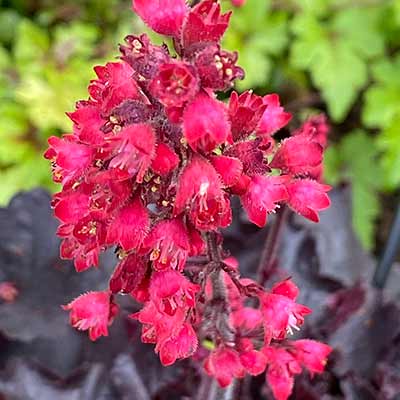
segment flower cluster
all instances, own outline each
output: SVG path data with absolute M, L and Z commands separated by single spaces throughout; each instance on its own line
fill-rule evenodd
M 327 126 L 323 117 L 313 117 L 280 144 L 273 135 L 289 123 L 291 115 L 283 110 L 276 93 L 261 97 L 249 91 L 239 95 L 233 90 L 227 103 L 217 100 L 215 92 L 232 90 L 235 79 L 242 79 L 245 73 L 237 64 L 238 55 L 221 49 L 220 41 L 229 23 L 230 13 L 223 14 L 217 0 L 203 0 L 191 9 L 184 0 L 133 0 L 133 9 L 155 32 L 171 37 L 174 49 L 153 44 L 147 35 L 128 36 L 120 47 L 121 61 L 95 67 L 97 78 L 90 83 L 88 100 L 78 102 L 75 111 L 68 114 L 74 125 L 72 134 L 51 138 L 45 157 L 51 160 L 54 181 L 62 184 L 62 191 L 53 197 L 54 213 L 61 222 L 57 234 L 62 238 L 61 257 L 74 260 L 78 272 L 98 265 L 99 253 L 114 246 L 119 259 L 106 291 L 85 293 L 63 308 L 71 311 L 70 323 L 79 330 L 88 330 L 92 341 L 108 333 L 108 327 L 118 312 L 116 297 L 119 293 L 128 294 L 143 305 L 142 310 L 131 316 L 142 324 L 142 341 L 153 343 L 162 363 L 168 365 L 195 354 L 200 343 L 211 339 L 214 349 L 204 362 L 206 371 L 223 386 L 247 373 L 258 375 L 267 369 L 267 378 L 278 400 L 286 399 L 290 393 L 294 377 L 304 366 L 312 372 L 321 372 L 330 349 L 325 345 L 305 340 L 292 342 L 285 340 L 286 335 L 299 327 L 310 310 L 295 302 L 298 290 L 291 281 L 286 281 L 267 291 L 252 281 L 240 278 L 237 268 L 225 259 L 219 229 L 230 225 L 232 218 L 230 198 L 238 195 L 250 221 L 261 227 L 265 226 L 268 215 L 284 204 L 310 220 L 319 221 L 318 212 L 329 206 L 328 187 L 320 182 L 323 150 L 326 145 Z M 258 297 L 259 308 L 243 307 L 246 297 Z

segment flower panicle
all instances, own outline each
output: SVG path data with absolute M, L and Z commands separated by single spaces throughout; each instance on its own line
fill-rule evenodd
M 291 389 L 293 376 L 304 366 L 312 373 L 320 373 L 330 350 L 324 345 L 311 341 L 286 341 L 287 335 L 300 327 L 311 310 L 295 301 L 298 290 L 289 279 L 267 292 L 249 279 L 242 279 L 234 264 L 211 259 L 207 239 L 210 232 L 219 237 L 219 229 L 229 226 L 232 220 L 231 197 L 238 196 L 251 222 L 261 227 L 267 223 L 268 215 L 284 204 L 312 221 L 319 221 L 319 212 L 329 206 L 328 187 L 321 183 L 323 150 L 326 146 L 328 126 L 324 117 L 313 117 L 280 144 L 274 136 L 277 131 L 286 128 L 292 117 L 281 105 L 277 94 L 259 96 L 250 91 L 240 94 L 232 91 L 227 104 L 217 99 L 216 92 L 232 90 L 235 80 L 244 78 L 244 70 L 238 64 L 238 54 L 221 49 L 221 39 L 228 27 L 231 13 L 223 13 L 218 0 L 203 0 L 191 9 L 185 0 L 133 0 L 133 9 L 154 32 L 171 37 L 174 49 L 153 44 L 147 35 L 129 35 L 120 47 L 121 59 L 95 68 L 97 78 L 90 82 L 88 100 L 79 101 L 74 112 L 68 114 L 73 123 L 73 132 L 62 137 L 51 137 L 45 157 L 51 161 L 54 181 L 62 185 L 62 190 L 54 196 L 52 203 L 56 217 L 60 220 L 61 257 L 74 260 L 77 272 L 97 266 L 100 253 L 113 246 L 119 259 L 106 291 L 85 293 L 64 307 L 70 314 L 70 323 L 79 330 L 88 330 L 91 340 L 108 335 L 108 328 L 118 312 L 116 297 L 118 293 L 128 294 L 143 305 L 142 309 L 131 317 L 142 324 L 142 341 L 155 344 L 155 350 L 164 366 L 194 355 L 203 339 L 210 338 L 215 347 L 203 361 L 206 372 L 215 377 L 221 386 L 227 386 L 233 379 L 265 372 L 277 399 L 284 400 Z M 211 278 L 218 268 L 228 304 L 218 304 L 219 299 L 213 298 Z M 226 316 L 222 325 L 232 333 L 229 344 L 217 324 L 208 324 L 222 315 Z M 247 296 L 259 297 L 259 308 L 252 308 L 244 305 Z

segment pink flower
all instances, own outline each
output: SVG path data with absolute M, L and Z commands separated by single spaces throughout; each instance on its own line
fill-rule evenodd
M 150 89 L 153 95 L 166 107 L 181 107 L 187 102 L 193 99 L 199 90 L 199 84 L 193 67 L 183 62 L 176 61 L 163 64 L 159 66 L 158 73 L 153 78 L 150 84 Z
M 141 36 L 129 35 L 125 38 L 125 45 L 120 46 L 120 50 L 122 54 L 122 59 L 133 68 L 136 79 L 146 86 L 149 85 L 153 77 L 157 74 L 159 66 L 163 64 L 171 61 L 168 51 L 165 46 L 157 46 L 151 43 L 150 38 L 145 34 L 139 35 Z
M 157 146 L 156 153 L 151 165 L 151 169 L 156 173 L 163 176 L 167 175 L 175 169 L 179 164 L 180 160 L 177 154 L 167 145 L 163 143 L 159 143 Z
M 321 145 L 325 149 L 327 145 L 328 134 L 330 129 L 326 116 L 323 114 L 313 116 L 306 120 L 302 126 L 292 134 L 295 135 L 301 135 Z
M 221 156 L 211 156 L 211 162 L 215 169 L 218 173 L 222 181 L 226 187 L 230 187 L 236 184 L 243 171 L 243 164 L 238 158 L 225 156 L 221 155 Z
M 300 374 L 302 370 L 302 366 L 308 369 L 311 374 L 316 373 L 322 373 L 326 364 L 328 356 L 332 349 L 328 346 L 312 340 L 299 340 L 292 342 L 288 341 L 283 345 L 275 345 L 267 346 L 262 350 L 267 359 L 268 366 L 267 375 L 267 381 L 271 388 L 275 398 L 278 400 L 287 400 L 292 393 L 294 382 L 294 376 Z
M 136 289 L 144 279 L 147 269 L 147 264 L 143 258 L 134 253 L 132 253 L 123 259 L 117 266 L 111 278 L 109 283 L 110 291 L 113 293 L 130 293 Z
M 104 141 L 104 133 L 99 129 L 104 125 L 105 121 L 101 117 L 99 109 L 94 105 L 86 102 L 80 102 L 82 103 L 77 103 L 77 107 L 76 111 L 67 114 L 74 123 L 74 134 L 79 137 L 80 142 L 91 145 L 96 146 L 101 145 Z
M 292 393 L 294 382 L 294 376 L 301 373 L 301 366 L 294 356 L 283 348 L 269 346 L 263 349 L 263 353 L 267 357 L 268 367 L 266 376 L 268 384 L 271 388 L 276 400 L 287 400 Z
M 263 315 L 265 332 L 266 338 L 279 339 L 283 339 L 287 333 L 293 333 L 293 330 L 299 330 L 299 327 L 303 324 L 305 316 L 312 312 L 309 308 L 295 302 L 295 298 L 293 295 L 297 288 L 290 280 L 288 280 L 273 287 L 272 292 L 263 294 L 260 295 L 261 309 Z M 283 291 L 284 285 L 290 288 Z
M 147 210 L 143 205 L 139 198 L 134 198 L 131 202 L 119 210 L 110 224 L 108 228 L 107 243 L 112 244 L 120 244 L 124 250 L 128 251 L 141 245 L 149 230 L 149 216 Z
M 314 222 L 319 222 L 319 218 L 318 211 L 324 210 L 330 206 L 330 199 L 326 193 L 331 189 L 331 187 L 309 179 L 303 179 L 299 180 L 295 180 L 287 184 L 288 198 L 288 205 L 295 211 L 306 218 Z
M 89 91 L 92 101 L 98 105 L 102 113 L 106 116 L 108 116 L 111 110 L 127 99 L 139 100 L 142 96 L 139 90 L 136 81 L 132 78 L 133 71 L 129 64 L 116 62 L 118 63 L 107 63 L 106 66 L 99 66 L 95 67 L 95 71 L 98 77 L 98 79 L 92 81 L 89 87 Z
M 206 360 L 204 364 L 205 371 L 216 379 L 221 387 L 228 387 L 234 378 L 243 378 L 245 374 L 245 371 L 241 363 L 239 355 L 235 350 L 227 347 L 221 346 L 211 353 Z
M 196 54 L 195 63 L 203 88 L 225 91 L 233 87 L 235 80 L 244 78 L 244 72 L 242 68 L 236 65 L 238 58 L 237 52 L 229 52 L 220 49 L 220 46 L 216 45 L 211 45 Z
M 108 327 L 112 322 L 115 316 L 118 312 L 118 306 L 113 301 L 109 292 L 90 292 L 80 296 L 67 305 L 63 306 L 63 310 L 70 310 L 70 324 L 78 330 L 88 330 L 90 339 L 94 341 L 101 336 L 108 336 Z
M 264 176 L 258 175 L 253 177 L 245 194 L 241 196 L 241 199 L 243 206 L 247 212 L 250 221 L 261 227 L 265 226 L 268 214 L 275 211 L 279 202 L 286 200 L 288 196 L 285 185 L 286 178 L 284 177 Z
M 182 221 L 178 219 L 173 219 L 171 220 L 161 221 L 155 226 L 149 234 L 144 244 L 144 247 L 151 249 L 150 259 L 153 263 L 154 268 L 157 270 L 176 269 L 182 272 L 191 248 L 189 235 Z
M 216 43 L 220 41 L 228 26 L 231 14 L 231 11 L 225 14 L 221 14 L 221 7 L 217 0 L 204 0 L 191 9 L 183 25 L 182 40 L 184 48 L 190 49 L 194 45 L 198 43 Z
M 280 102 L 278 94 L 272 94 L 264 96 L 263 101 L 267 107 L 262 117 L 261 123 L 259 127 L 259 133 L 262 135 L 271 135 L 285 126 L 289 123 L 292 117 L 291 114 L 284 111 L 283 107 L 280 106 Z
M 67 194 L 59 194 L 60 198 L 55 201 L 55 216 L 59 219 L 64 223 L 76 223 L 89 212 L 89 206 L 90 198 L 88 194 L 77 192 L 72 192 Z
M 230 127 L 227 118 L 224 104 L 212 98 L 205 94 L 199 94 L 192 103 L 188 105 L 183 114 L 183 132 L 186 139 L 191 148 L 195 151 L 200 151 L 211 152 L 219 145 L 225 142 L 230 137 Z
M 189 216 L 191 221 L 198 230 L 211 230 L 220 227 L 225 227 L 229 225 L 231 220 L 231 210 L 229 201 L 222 190 L 220 180 L 214 168 L 206 161 L 202 158 L 198 157 L 194 157 L 184 170 L 179 179 L 174 210 L 176 216 L 187 209 L 189 210 Z
M 229 117 L 230 117 L 232 133 L 234 140 L 244 138 L 251 134 L 257 127 L 267 107 L 264 103 L 262 98 L 249 91 L 244 92 L 240 96 L 233 90 L 229 102 Z
M 316 373 L 321 373 L 324 371 L 327 361 L 327 359 L 332 350 L 331 347 L 322 343 L 312 340 L 303 339 L 292 342 L 293 346 L 296 351 L 296 358 L 303 366 L 309 370 L 311 374 Z
M 264 372 L 266 368 L 267 364 L 267 359 L 263 353 L 259 351 L 253 349 L 251 350 L 244 351 L 240 353 L 240 361 L 245 370 L 251 375 L 256 376 Z
M 291 174 L 293 175 L 306 174 L 311 172 L 322 163 L 323 149 L 320 144 L 314 142 L 302 135 L 297 135 L 284 140 L 281 144 L 273 159 L 270 164 L 271 167 L 281 169 L 283 173 Z
M 133 9 L 151 29 L 160 34 L 171 36 L 178 36 L 180 32 L 185 16 L 188 10 L 187 5 L 185 0 L 133 0 Z
M 94 153 L 93 149 L 83 144 L 78 143 L 76 138 L 71 135 L 64 135 L 63 139 L 53 136 L 48 139 L 49 147 L 44 156 L 48 159 L 52 161 L 53 175 L 53 181 L 63 183 L 63 185 L 72 183 L 81 177 L 81 176 L 93 161 Z
M 224 150 L 224 155 L 237 158 L 242 162 L 243 166 L 243 172 L 250 177 L 257 175 L 262 175 L 270 170 L 267 164 L 264 151 L 261 147 L 261 139 L 259 138 L 255 140 L 239 141 L 228 147 Z
M 188 323 L 184 323 L 182 327 L 177 334 L 169 338 L 163 342 L 158 348 L 161 362 L 164 366 L 168 366 L 173 364 L 178 359 L 188 358 L 193 355 L 196 351 L 198 347 L 198 341 L 197 336 L 192 326 Z
M 155 137 L 153 129 L 148 124 L 136 124 L 134 125 L 130 125 L 125 128 L 116 136 L 111 139 L 110 146 L 114 151 L 115 155 L 110 162 L 109 166 L 112 168 L 118 168 L 126 171 L 131 175 L 136 175 L 136 182 L 141 183 L 145 174 L 150 166 L 155 154 Z
M 195 295 L 200 290 L 199 286 L 188 281 L 182 274 L 177 271 L 168 270 L 170 271 L 155 272 L 152 274 L 149 291 L 151 299 L 159 310 L 169 315 L 173 315 L 177 309 L 191 308 L 195 306 Z

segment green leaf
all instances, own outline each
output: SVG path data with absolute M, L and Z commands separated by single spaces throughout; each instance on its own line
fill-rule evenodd
M 19 14 L 14 10 L 10 9 L 0 10 L 0 43 L 8 44 L 11 43 L 15 35 L 15 32 L 19 22 L 20 18 Z
M 46 32 L 29 20 L 23 20 L 18 26 L 16 40 L 14 47 L 14 54 L 18 69 L 21 71 L 29 71 L 29 73 L 37 72 L 40 72 L 40 64 L 45 58 L 47 52 L 48 52 L 50 44 L 49 38 Z
M 370 127 L 385 127 L 391 124 L 393 119 L 400 111 L 400 52 L 393 61 L 383 60 L 375 64 L 372 68 L 373 75 L 377 82 L 369 88 L 364 97 L 365 105 L 362 112 L 363 122 Z
M 384 50 L 384 43 L 378 29 L 379 15 L 375 15 L 371 10 L 350 8 L 333 15 L 332 20 L 324 21 L 318 19 L 314 14 L 306 13 L 297 15 L 293 21 L 292 30 L 296 37 L 292 44 L 290 61 L 294 67 L 309 71 L 313 82 L 321 92 L 323 97 L 327 104 L 331 118 L 337 122 L 342 122 L 358 97 L 360 91 L 366 84 L 368 80 L 367 62 L 371 58 L 382 54 Z M 357 29 L 353 28 L 356 23 Z
M 383 171 L 385 188 L 394 190 L 399 187 L 400 183 L 400 112 L 392 120 L 390 125 L 382 131 L 378 138 L 378 146 L 383 152 L 381 159 L 381 164 Z
M 259 0 L 250 0 L 245 7 L 235 10 L 232 17 L 232 25 L 224 37 L 223 47 L 231 51 L 238 51 L 239 55 L 239 65 L 245 69 L 246 73 L 246 78 L 242 81 L 237 83 L 238 90 L 243 90 L 254 87 L 261 87 L 266 85 L 270 78 L 273 62 L 273 58 L 282 54 L 286 49 L 288 42 L 288 16 L 286 12 L 274 12 L 268 13 L 268 6 L 267 2 Z
M 380 21 L 382 14 L 382 10 L 378 7 L 363 7 L 349 8 L 345 8 L 335 16 L 332 27 L 335 33 L 341 35 L 356 52 L 361 56 L 368 59 L 377 56 L 382 55 L 384 51 L 384 38 L 380 30 Z
M 6 205 L 12 196 L 19 191 L 32 189 L 37 186 L 43 186 L 53 191 L 55 187 L 50 178 L 49 166 L 47 160 L 33 156 L 35 157 L 28 158 L 21 164 L 17 164 L 13 167 L 4 170 L 0 170 L 0 205 Z
M 374 243 L 375 226 L 375 222 L 380 212 L 381 208 L 379 201 L 378 193 L 383 184 L 383 174 L 378 163 L 378 151 L 374 139 L 361 130 L 349 132 L 340 143 L 328 149 L 325 161 L 325 171 L 327 182 L 332 184 L 336 184 L 340 181 L 350 182 L 352 186 L 352 202 L 353 224 L 356 233 L 363 244 L 367 249 L 371 249 Z
M 93 49 L 99 36 L 99 32 L 96 26 L 77 22 L 75 22 L 68 25 L 63 25 L 57 26 L 54 32 L 54 40 L 53 49 L 56 60 L 63 65 L 70 57 L 77 57 L 90 58 L 93 54 Z
M 343 120 L 346 116 L 350 108 L 357 98 L 360 90 L 367 82 L 367 69 L 365 64 L 349 47 L 346 43 L 339 43 L 335 45 L 326 46 L 321 54 L 321 58 L 318 63 L 314 64 L 311 68 L 312 75 L 316 86 L 320 88 L 323 97 L 327 103 L 330 114 L 333 120 L 338 122 Z

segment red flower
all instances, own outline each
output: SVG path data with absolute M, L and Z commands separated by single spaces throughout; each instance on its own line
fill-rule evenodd
M 120 50 L 122 54 L 122 59 L 132 67 L 134 71 L 134 75 L 138 81 L 140 81 L 142 85 L 148 85 L 153 77 L 157 74 L 159 66 L 170 61 L 169 53 L 165 46 L 157 46 L 152 44 L 149 38 L 145 33 L 139 36 L 129 35 L 125 38 L 125 45 L 120 46 Z
M 293 329 L 297 331 L 304 321 L 304 316 L 310 314 L 311 310 L 309 308 L 295 302 L 295 297 L 292 296 L 297 288 L 291 281 L 284 281 L 286 282 L 274 286 L 271 293 L 260 294 L 261 310 L 263 315 L 264 321 L 265 334 L 268 342 L 270 338 L 277 339 L 283 339 L 287 333 L 293 333 Z M 282 290 L 284 286 L 294 287 L 289 289 Z
M 243 172 L 247 175 L 251 176 L 264 174 L 269 171 L 269 168 L 266 161 L 264 151 L 260 147 L 261 143 L 261 139 L 259 138 L 255 140 L 239 141 L 230 146 L 224 151 L 224 155 L 233 157 L 237 158 L 242 162 L 243 166 Z
M 127 99 L 139 100 L 142 96 L 138 88 L 136 81 L 132 78 L 133 70 L 127 63 L 121 63 L 107 63 L 106 66 L 99 66 L 95 67 L 95 71 L 99 79 L 91 81 L 89 88 L 89 92 L 92 100 L 97 104 L 104 115 L 108 116 L 111 110 Z
M 100 129 L 105 124 L 105 120 L 101 118 L 100 111 L 95 105 L 88 103 L 83 102 L 79 103 L 78 101 L 76 111 L 67 114 L 74 123 L 74 134 L 78 136 L 80 141 L 86 144 L 96 146 L 101 145 L 104 141 L 104 135 Z
M 156 173 L 163 176 L 167 175 L 175 169 L 179 164 L 180 160 L 177 154 L 167 145 L 163 143 L 159 143 L 157 146 L 156 153 L 151 165 L 151 169 Z
M 188 281 L 182 274 L 177 271 L 168 270 L 168 271 L 156 272 L 152 274 L 149 291 L 151 299 L 159 310 L 169 315 L 173 315 L 178 308 L 183 309 L 191 308 L 195 306 L 195 295 L 200 290 L 199 286 Z
M 180 32 L 187 11 L 187 5 L 185 0 L 133 0 L 133 9 L 151 29 L 160 34 L 171 36 L 178 36 Z
M 137 124 L 133 125 L 130 125 L 125 128 L 116 136 L 111 139 L 110 146 L 113 150 L 115 155 L 110 162 L 110 168 L 118 168 L 127 171 L 131 176 L 136 175 L 136 182 L 141 183 L 146 172 L 150 166 L 155 154 L 155 137 L 153 129 L 148 124 Z
M 323 149 L 320 144 L 314 142 L 302 135 L 297 135 L 284 140 L 281 144 L 272 161 L 270 164 L 271 167 L 281 169 L 283 173 L 286 173 L 294 175 L 302 174 L 306 174 L 311 172 L 322 163 Z
M 241 363 L 239 355 L 235 350 L 227 347 L 221 346 L 210 354 L 206 360 L 204 364 L 205 371 L 216 379 L 221 387 L 228 387 L 234 378 L 243 378 L 245 374 L 245 371 Z
M 231 210 L 229 201 L 221 188 L 221 184 L 218 176 L 214 168 L 206 161 L 199 157 L 194 157 L 185 169 L 179 179 L 174 211 L 176 216 L 188 208 L 190 220 L 198 230 L 211 230 L 220 227 L 225 227 L 229 225 L 231 220 Z
M 332 188 L 330 186 L 321 184 L 316 181 L 308 179 L 302 179 L 300 180 L 295 180 L 287 184 L 288 197 L 288 204 L 296 212 L 314 222 L 319 222 L 318 211 L 324 210 L 330 206 L 330 199 L 326 193 Z
M 244 138 L 251 134 L 257 127 L 267 107 L 264 103 L 262 98 L 249 91 L 244 92 L 239 96 L 236 92 L 232 91 L 229 103 L 229 115 L 231 123 L 233 140 Z
M 144 279 L 147 268 L 147 264 L 143 258 L 134 253 L 132 253 L 122 260 L 117 266 L 110 280 L 109 286 L 112 293 L 130 293 L 136 289 Z
M 285 186 L 286 177 L 264 176 L 258 175 L 253 177 L 249 185 L 245 194 L 241 196 L 241 199 L 243 206 L 247 212 L 250 221 L 261 227 L 265 226 L 268 214 L 275 211 L 279 202 L 286 200 L 288 195 Z
M 266 368 L 267 363 L 267 359 L 263 353 L 259 351 L 252 349 L 253 350 L 248 350 L 240 353 L 240 361 L 245 370 L 251 375 L 256 376 L 264 372 Z
M 144 247 L 151 249 L 150 259 L 153 263 L 155 270 L 175 269 L 182 271 L 191 249 L 189 235 L 182 221 L 175 219 L 162 221 L 154 227 L 146 239 Z
M 54 201 L 55 205 L 55 216 L 59 219 L 64 223 L 76 223 L 82 218 L 89 212 L 89 204 L 90 198 L 87 194 L 76 192 L 72 192 L 67 194 L 59 193 L 60 199 Z
M 327 359 L 332 350 L 331 347 L 322 343 L 312 340 L 303 339 L 292 342 L 293 347 L 296 351 L 296 356 L 297 360 L 309 370 L 311 374 L 316 373 L 321 373 L 324 371 L 327 361 Z
M 126 251 L 139 247 L 142 243 L 148 232 L 149 228 L 149 218 L 147 210 L 143 205 L 139 198 L 134 198 L 132 202 L 120 209 L 110 224 L 108 228 L 107 243 L 112 244 L 119 244 Z
M 101 336 L 108 336 L 108 327 L 112 322 L 115 316 L 118 312 L 118 306 L 113 301 L 109 292 L 90 292 L 80 296 L 67 305 L 63 306 L 63 310 L 70 310 L 70 322 L 72 326 L 79 330 L 88 330 L 90 339 L 94 341 Z
M 225 142 L 230 136 L 230 127 L 227 118 L 224 104 L 212 98 L 205 94 L 199 94 L 192 103 L 187 106 L 183 115 L 183 132 L 185 137 L 191 148 L 195 151 L 200 151 L 211 152 L 219 145 Z
M 178 61 L 174 61 L 160 65 L 157 73 L 153 78 L 150 84 L 150 89 L 154 97 L 156 97 L 165 107 L 181 107 L 187 102 L 193 99 L 199 90 L 199 85 L 197 77 L 195 75 L 195 70 L 188 64 Z
M 330 127 L 324 114 L 313 116 L 306 120 L 302 126 L 292 134 L 295 135 L 301 135 L 319 144 L 324 148 L 326 148 L 327 144 L 328 135 Z
M 274 133 L 282 128 L 288 124 L 291 119 L 291 114 L 283 111 L 285 110 L 280 105 L 279 96 L 276 94 L 272 94 L 264 96 L 263 101 L 267 107 L 263 115 L 259 129 L 259 133 L 262 135 L 270 135 Z
M 273 347 L 265 347 L 263 352 L 267 358 L 268 368 L 266 377 L 268 383 L 271 388 L 276 400 L 287 400 L 292 393 L 294 382 L 294 376 L 301 373 L 301 366 L 294 356 L 283 348 Z
M 220 46 L 216 45 L 210 45 L 200 52 L 196 53 L 195 64 L 203 87 L 223 91 L 230 89 L 234 84 L 235 80 L 244 78 L 244 72 L 242 68 L 236 65 L 238 58 L 237 52 L 229 52 L 220 49 Z
M 69 135 L 64 135 L 63 139 L 53 136 L 48 139 L 49 147 L 44 156 L 53 162 L 53 181 L 65 184 L 72 183 L 78 179 L 93 162 L 94 152 L 92 148 L 83 144 L 78 143 L 76 137 Z
M 221 14 L 221 7 L 217 0 L 204 0 L 191 9 L 183 25 L 182 40 L 184 49 L 188 49 L 195 44 L 200 43 L 218 43 L 221 39 L 227 28 L 230 20 L 231 12 L 225 14 Z
M 235 185 L 239 179 L 242 173 L 243 169 L 243 164 L 238 158 L 225 156 L 211 156 L 211 162 L 215 169 L 218 173 L 222 180 L 225 186 L 228 187 Z
M 177 334 L 165 340 L 158 348 L 161 362 L 164 366 L 168 366 L 173 364 L 178 359 L 187 358 L 191 356 L 196 352 L 198 345 L 198 341 L 197 336 L 192 326 L 188 323 L 184 323 L 182 327 Z

